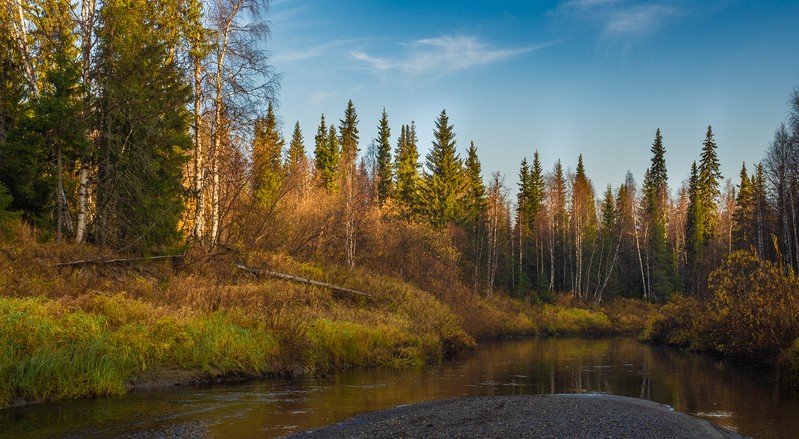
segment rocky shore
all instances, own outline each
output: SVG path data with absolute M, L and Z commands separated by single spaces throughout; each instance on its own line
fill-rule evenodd
M 563 438 L 743 438 L 740 434 L 724 429 L 707 421 L 674 411 L 665 405 L 646 400 L 610 395 L 541 395 L 537 396 L 498 396 L 463 398 L 401 406 L 388 410 L 360 415 L 335 425 L 304 432 L 290 437 L 301 438 L 506 438 L 514 437 Z

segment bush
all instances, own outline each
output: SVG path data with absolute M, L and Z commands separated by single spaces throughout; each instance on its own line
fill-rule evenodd
M 704 316 L 705 326 L 718 351 L 729 355 L 750 358 L 774 358 L 783 349 L 791 345 L 799 334 L 799 283 L 791 270 L 787 272 L 782 266 L 759 258 L 753 252 L 734 252 L 709 278 L 709 287 L 713 294 L 708 311 Z
M 612 325 L 607 315 L 600 311 L 595 311 L 588 309 L 573 307 L 566 308 L 558 306 L 548 305 L 544 305 L 542 312 L 542 328 L 546 333 L 554 335 L 565 335 L 598 334 L 612 332 Z
M 13 229 L 12 224 L 21 216 L 20 212 L 16 212 L 8 210 L 13 200 L 13 199 L 6 186 L 0 181 L 0 239 L 4 239 L 7 240 L 11 238 L 13 234 Z
M 794 341 L 792 345 L 783 351 L 778 358 L 777 365 L 778 379 L 780 383 L 785 386 L 795 387 L 799 387 L 799 338 Z
M 641 339 L 645 341 L 660 343 L 678 347 L 688 347 L 692 344 L 696 344 L 697 332 L 694 324 L 702 308 L 701 304 L 696 298 L 679 294 L 674 294 L 669 301 L 658 310 L 651 314 L 647 319 Z

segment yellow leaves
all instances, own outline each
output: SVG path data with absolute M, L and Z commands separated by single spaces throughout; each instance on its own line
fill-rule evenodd
M 730 355 L 768 361 L 793 342 L 799 333 L 799 324 L 796 317 L 799 313 L 799 283 L 792 272 L 785 273 L 782 266 L 761 259 L 753 253 L 740 251 L 731 254 L 723 264 L 709 276 L 709 284 L 712 295 L 709 301 L 695 307 L 686 316 L 679 306 L 680 297 L 667 304 L 662 311 L 665 315 L 660 321 L 654 320 L 649 329 L 651 339 L 662 339 L 664 333 L 674 332 L 675 327 L 688 328 L 692 342 L 696 346 L 706 346 L 713 350 Z

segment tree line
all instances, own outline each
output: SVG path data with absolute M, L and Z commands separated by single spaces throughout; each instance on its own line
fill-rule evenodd
M 279 81 L 259 43 L 270 31 L 264 16 L 267 0 L 171 0 L 152 2 L 141 0 L 9 0 L 0 9 L 0 50 L 3 67 L 0 71 L 0 166 L 3 184 L 13 198 L 12 208 L 23 211 L 26 221 L 53 233 L 56 240 L 70 238 L 79 243 L 90 241 L 100 246 L 146 252 L 181 239 L 185 221 L 192 220 L 191 236 L 198 241 L 216 244 L 227 206 L 220 205 L 225 182 L 222 176 L 233 162 L 246 160 L 245 139 L 251 138 L 252 122 L 275 94 Z
M 709 273 L 735 249 L 745 249 L 785 267 L 799 268 L 799 90 L 792 93 L 788 120 L 777 129 L 761 163 L 743 167 L 737 181 L 722 179 L 713 130 L 709 125 L 687 179 L 674 191 L 669 187 L 663 134 L 657 129 L 651 147 L 651 162 L 639 186 L 629 171 L 622 185 L 597 193 L 580 155 L 572 173 L 559 160 L 546 171 L 536 152 L 521 161 L 515 197 L 498 172 L 484 180 L 477 148 L 472 141 L 459 154 L 454 127 L 444 109 L 437 117 L 430 151 L 421 158 L 415 123 L 404 123 L 394 141 L 384 109 L 368 141 L 362 142 L 356 106 L 349 100 L 341 119 L 321 117 L 314 137 L 307 142 L 297 121 L 287 143 L 273 104 L 280 80 L 256 42 L 268 36 L 264 0 L 169 0 L 156 5 L 142 0 L 34 0 L 13 0 L 1 9 L 0 45 L 3 67 L 0 71 L 0 208 L 22 214 L 26 221 L 53 238 L 148 254 L 184 245 L 275 251 L 302 259 L 331 261 L 353 268 L 359 266 L 425 283 L 461 282 L 475 293 L 491 295 L 497 289 L 532 300 L 549 300 L 554 292 L 568 291 L 584 301 L 598 302 L 617 295 L 661 302 L 677 291 L 704 296 Z

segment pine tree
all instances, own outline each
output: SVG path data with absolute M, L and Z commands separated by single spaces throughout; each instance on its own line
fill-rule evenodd
M 358 144 L 359 138 L 357 125 L 358 121 L 357 117 L 357 113 L 351 100 L 349 100 L 345 113 L 344 119 L 340 120 L 339 132 L 340 134 L 339 142 L 341 153 L 341 161 L 340 168 L 343 173 L 345 178 L 348 174 L 354 173 L 357 155 L 359 151 Z
M 334 128 L 331 125 L 330 130 L 334 130 L 331 138 L 323 113 L 315 138 L 315 147 L 314 154 L 319 186 L 331 190 L 336 189 L 336 178 L 338 174 L 339 154 L 338 143 L 336 139 Z
M 377 177 L 378 181 L 377 186 L 378 200 L 381 205 L 387 199 L 392 196 L 393 188 L 393 173 L 391 161 L 390 129 L 388 125 L 388 119 L 385 107 L 378 127 Z
M 443 109 L 435 124 L 434 139 L 431 151 L 426 157 L 425 190 L 424 198 L 427 217 L 430 224 L 437 228 L 442 228 L 452 221 L 458 222 L 462 214 L 460 207 L 460 199 L 463 195 L 465 182 L 462 170 L 462 162 L 456 151 L 456 143 L 454 137 L 453 127 L 449 122 L 446 112 Z
M 74 232 L 69 206 L 72 196 L 69 186 L 73 185 L 74 164 L 78 156 L 89 146 L 85 136 L 86 118 L 82 116 L 84 105 L 79 62 L 74 29 L 76 24 L 72 16 L 69 2 L 63 0 L 31 1 L 28 7 L 18 9 L 21 16 L 5 17 L 13 21 L 22 20 L 31 26 L 26 34 L 17 33 L 21 29 L 18 22 L 13 29 L 7 27 L 0 31 L 0 47 L 3 51 L 2 72 L 0 76 L 0 171 L 0 182 L 4 182 L 13 198 L 13 208 L 22 210 L 27 221 L 54 232 L 57 240 Z M 31 58 L 28 50 L 35 50 L 35 56 Z
M 285 142 L 277 127 L 277 123 L 271 102 L 269 102 L 266 116 L 257 118 L 254 123 L 254 134 L 252 152 L 253 173 L 252 178 L 253 192 L 258 204 L 265 207 L 270 206 L 277 200 L 278 194 L 283 183 L 282 152 Z
M 472 141 L 467 153 L 467 158 L 464 164 L 464 171 L 466 178 L 466 191 L 464 195 L 464 207 L 463 205 L 464 219 L 468 225 L 472 225 L 476 224 L 486 208 L 486 188 L 482 176 L 481 164 L 477 155 L 477 149 Z
M 652 155 L 651 164 L 647 171 L 643 184 L 643 188 L 644 196 L 646 201 L 645 210 L 652 221 L 663 226 L 662 230 L 665 235 L 665 221 L 666 207 L 668 195 L 667 174 L 665 159 L 665 149 L 662 142 L 662 136 L 659 128 L 657 129 L 655 139 L 651 148 Z
M 767 241 L 769 237 L 771 228 L 772 212 L 767 198 L 766 185 L 766 180 L 764 176 L 764 168 L 761 162 L 756 167 L 756 171 L 752 177 L 751 188 L 752 186 L 752 196 L 754 223 L 753 240 L 757 251 L 761 258 L 767 259 L 771 259 L 771 253 Z
M 419 193 L 419 188 L 421 184 L 419 170 L 420 166 L 419 161 L 419 155 L 416 143 L 415 125 L 413 122 L 410 126 L 402 125 L 401 134 L 398 140 L 395 157 L 396 187 L 396 197 L 401 209 L 405 213 L 406 217 L 420 210 Z
M 747 250 L 754 245 L 755 207 L 753 201 L 753 194 L 752 181 L 749 176 L 744 162 L 742 166 L 740 174 L 740 182 L 738 186 L 738 191 L 735 202 L 735 210 L 733 214 L 733 224 L 732 228 L 733 242 L 734 249 L 739 250 Z
M 530 186 L 530 167 L 525 156 L 522 160 L 518 177 L 519 179 L 518 185 L 519 189 L 517 195 L 517 219 L 519 228 L 519 232 L 523 235 L 529 234 L 530 198 L 531 189 Z
M 595 193 L 592 185 L 585 172 L 582 155 L 579 155 L 576 172 L 572 186 L 572 195 L 570 221 L 572 228 L 572 234 L 574 257 L 574 262 L 572 282 L 572 290 L 576 297 L 587 301 L 591 269 L 589 259 L 593 252 L 596 235 L 596 224 Z
M 305 165 L 306 159 L 306 152 L 304 142 L 304 138 L 301 129 L 299 121 L 296 121 L 294 129 L 287 153 L 285 164 L 286 167 L 290 173 L 294 173 L 301 169 Z
M 569 221 L 568 213 L 566 207 L 566 182 L 561 161 L 557 160 L 549 180 L 549 186 L 547 191 L 549 208 L 551 212 L 549 228 L 550 268 L 550 291 L 567 291 L 569 287 L 568 283 L 569 259 L 568 242 L 567 238 Z
M 668 194 L 667 173 L 665 159 L 665 149 L 663 145 L 661 132 L 658 128 L 651 149 L 652 154 L 651 165 L 646 171 L 643 186 L 643 223 L 647 239 L 644 246 L 644 284 L 645 295 L 654 300 L 668 297 L 674 289 L 674 284 L 676 277 L 675 269 L 667 238 L 667 225 L 666 216 L 668 208 Z
M 544 197 L 544 192 L 545 184 L 542 165 L 541 165 L 537 149 L 534 153 L 533 162 L 528 178 L 528 182 L 529 192 L 527 198 L 528 204 L 528 225 L 532 228 L 541 210 Z
M 481 164 L 479 160 L 474 142 L 471 142 L 464 166 L 464 172 L 466 180 L 466 192 L 463 199 L 463 226 L 468 235 L 468 251 L 464 251 L 467 261 L 473 267 L 472 274 L 473 293 L 478 293 L 481 276 L 481 269 L 483 264 L 486 233 L 485 221 L 488 208 L 488 203 L 486 189 L 482 176 Z
M 696 292 L 699 273 L 700 273 L 699 266 L 703 261 L 706 235 L 705 231 L 706 219 L 699 178 L 699 172 L 695 161 L 693 162 L 688 183 L 688 194 L 689 202 L 687 211 L 686 228 L 686 260 L 687 258 L 686 277 L 687 285 L 692 292 Z
M 706 138 L 704 142 L 698 169 L 697 184 L 700 197 L 701 207 L 705 216 L 705 223 L 703 229 L 704 237 L 704 241 L 708 241 L 712 238 L 716 224 L 715 214 L 717 207 L 718 199 L 720 195 L 719 183 L 722 178 L 720 171 L 720 165 L 716 151 L 717 146 L 714 139 L 711 126 L 708 126 L 707 131 Z
M 183 209 L 182 168 L 187 159 L 185 151 L 192 146 L 188 133 L 189 116 L 187 106 L 191 98 L 191 90 L 176 59 L 165 55 L 179 43 L 171 25 L 174 18 L 159 8 L 153 8 L 144 0 L 111 0 L 105 2 L 100 14 L 99 51 L 101 83 L 99 108 L 102 121 L 98 170 L 97 201 L 95 228 L 96 238 L 101 245 L 147 250 L 171 244 L 179 238 L 177 224 Z
M 593 290 L 593 302 L 599 304 L 602 300 L 612 278 L 615 269 L 618 263 L 621 240 L 616 230 L 616 208 L 612 188 L 608 185 L 604 195 L 601 207 L 598 240 L 599 254 L 597 258 L 596 280 L 596 284 Z

